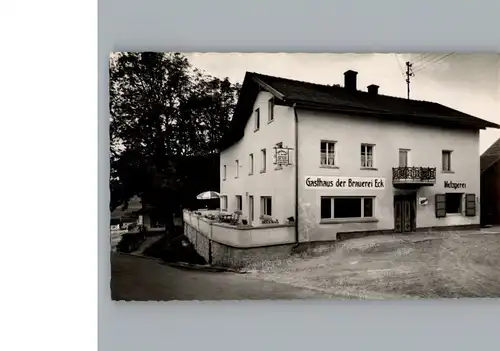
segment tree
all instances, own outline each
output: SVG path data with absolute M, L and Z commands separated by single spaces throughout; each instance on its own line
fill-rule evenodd
M 216 155 L 221 137 L 227 131 L 241 85 L 231 83 L 227 78 L 223 80 L 209 76 L 191 66 L 186 57 L 178 53 L 145 53 L 122 53 L 112 56 L 110 63 L 110 152 L 111 172 L 110 176 L 111 210 L 120 205 L 126 206 L 129 199 L 136 195 L 141 197 L 143 204 L 155 208 L 165 215 L 166 226 L 173 226 L 173 214 L 182 204 L 182 191 L 197 180 L 187 176 L 186 165 L 179 162 L 181 157 Z M 199 176 L 203 178 L 203 172 L 198 172 Z

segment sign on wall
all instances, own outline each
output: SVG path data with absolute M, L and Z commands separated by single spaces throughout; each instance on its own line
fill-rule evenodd
M 305 188 L 328 188 L 351 189 L 372 189 L 381 190 L 385 189 L 385 178 L 365 177 L 337 177 L 305 176 Z
M 465 189 L 466 187 L 466 183 L 458 183 L 450 181 L 444 181 L 444 188 L 453 189 Z
M 425 206 L 428 205 L 428 198 L 424 197 L 420 197 L 419 199 L 419 203 L 421 206 Z
M 290 154 L 290 150 L 293 150 L 293 148 L 283 147 L 276 147 L 274 148 L 275 152 L 275 160 L 274 164 L 278 166 L 287 166 L 291 165 Z

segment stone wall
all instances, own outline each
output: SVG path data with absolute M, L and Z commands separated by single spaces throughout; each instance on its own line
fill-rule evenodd
M 218 266 L 230 267 L 239 269 L 254 264 L 258 264 L 268 260 L 284 259 L 289 257 L 292 252 L 293 244 L 276 245 L 263 247 L 241 248 L 237 248 L 222 244 L 209 239 L 205 235 L 189 224 L 185 223 L 184 228 L 185 235 L 194 247 L 198 254 L 211 264 Z
M 218 243 L 212 241 L 211 245 L 212 263 L 213 265 L 230 267 L 235 268 L 241 268 L 249 266 L 253 264 L 259 264 L 266 261 L 289 258 L 291 254 L 293 245 L 289 244 L 252 248 L 234 248 Z
M 184 231 L 185 235 L 194 247 L 198 254 L 203 257 L 206 261 L 210 263 L 210 243 L 209 239 L 196 229 L 188 224 L 184 224 Z

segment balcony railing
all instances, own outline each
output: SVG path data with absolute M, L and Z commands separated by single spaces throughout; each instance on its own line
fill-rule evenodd
M 400 184 L 428 185 L 434 185 L 436 182 L 436 167 L 394 167 L 393 170 L 393 185 Z

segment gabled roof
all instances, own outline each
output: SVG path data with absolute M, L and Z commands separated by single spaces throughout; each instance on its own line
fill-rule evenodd
M 492 166 L 498 162 L 500 162 L 500 138 L 495 142 L 481 155 L 480 160 L 480 165 L 481 173 L 483 173 L 487 170 Z
M 231 146 L 242 138 L 246 124 L 252 114 L 253 104 L 260 90 L 265 90 L 274 95 L 278 102 L 291 106 L 295 103 L 296 107 L 304 109 L 313 109 L 347 113 L 351 115 L 370 115 L 375 118 L 404 121 L 429 125 L 436 125 L 447 128 L 464 128 L 473 129 L 500 128 L 500 125 L 495 124 L 453 109 L 434 102 L 421 101 L 370 93 L 362 91 L 355 91 L 334 85 L 324 85 L 265 75 L 251 72 L 247 72 L 241 89 L 238 101 L 228 134 L 223 137 L 221 148 L 223 150 Z

